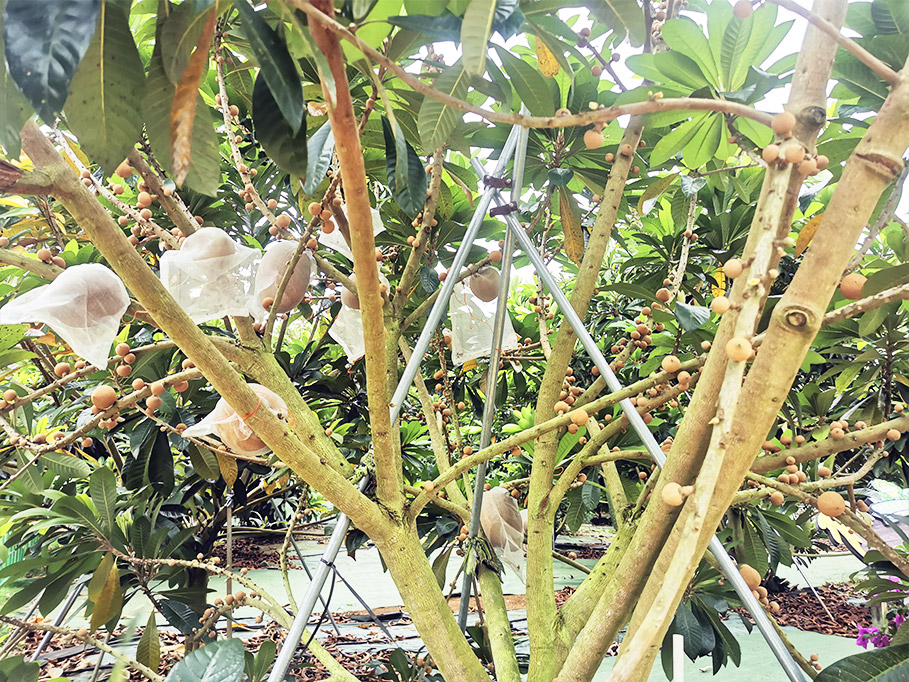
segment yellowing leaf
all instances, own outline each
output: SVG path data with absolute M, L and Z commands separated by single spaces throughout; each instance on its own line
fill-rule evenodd
M 559 72 L 559 66 L 558 62 L 553 54 L 545 44 L 539 37 L 535 37 L 535 49 L 538 62 L 541 73 L 547 77 L 553 77 Z
M 714 278 L 717 284 L 712 287 L 712 293 L 714 297 L 726 295 L 726 278 L 725 274 L 721 268 L 718 268 L 714 274 Z
M 637 206 L 637 211 L 642 215 L 646 215 L 653 207 L 660 196 L 675 180 L 679 173 L 671 173 L 651 185 L 642 193 Z
M 563 232 L 563 249 L 570 260 L 580 266 L 585 251 L 584 238 L 577 209 L 570 191 L 565 187 L 559 187 L 560 216 Z
M 109 552 L 101 562 L 90 580 L 88 588 L 88 598 L 94 604 L 89 627 L 94 631 L 118 615 L 122 607 L 123 601 L 123 595 L 120 584 L 120 577 L 113 554 Z
M 478 365 L 477 359 L 471 359 L 464 363 L 461 370 L 461 374 L 463 374 L 470 370 L 475 369 Z
M 230 456 L 219 453 L 215 453 L 217 458 L 221 475 L 228 487 L 233 487 L 238 475 L 238 466 L 236 460 Z
M 795 257 L 798 258 L 808 247 L 819 227 L 825 213 L 821 212 L 812 217 L 805 225 L 799 233 L 796 244 L 795 251 Z
M 9 206 L 21 208 L 24 208 L 28 206 L 28 202 L 25 198 L 19 197 L 5 197 L 0 199 L 0 205 L 5 206 Z
M 195 50 L 181 76 L 175 90 L 170 114 L 171 134 L 171 143 L 174 181 L 179 187 L 183 184 L 190 169 L 192 150 L 192 137 L 198 100 L 199 85 L 208 64 L 208 50 L 214 31 L 216 12 L 213 8 L 195 46 Z

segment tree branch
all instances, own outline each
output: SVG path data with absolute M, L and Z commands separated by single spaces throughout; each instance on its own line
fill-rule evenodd
M 647 101 L 615 106 L 562 117 L 537 117 L 498 112 L 479 107 L 441 92 L 423 82 L 406 71 L 395 62 L 372 48 L 345 27 L 322 12 L 307 0 L 287 0 L 287 2 L 305 13 L 319 25 L 357 47 L 370 59 L 393 73 L 415 91 L 459 110 L 475 114 L 493 123 L 501 123 L 530 128 L 558 128 L 578 126 L 589 126 L 595 123 L 605 123 L 624 115 L 638 116 L 649 113 L 674 110 L 712 111 L 730 114 L 751 119 L 769 127 L 772 116 L 747 106 L 726 100 L 690 98 L 653 98 Z
M 381 293 L 364 159 L 346 71 L 345 59 L 337 38 L 321 24 L 312 24 L 310 28 L 315 42 L 325 56 L 333 76 L 337 95 L 333 107 L 323 82 L 336 147 L 347 204 L 351 235 L 351 242 L 364 337 L 367 390 L 372 441 L 376 465 L 377 495 L 381 505 L 393 514 L 399 514 L 403 509 L 403 473 L 400 452 L 395 441 L 390 418 L 387 389 L 386 334 L 383 312 L 384 301 Z M 319 5 L 329 15 L 333 13 L 333 4 L 328 0 L 319 0 Z

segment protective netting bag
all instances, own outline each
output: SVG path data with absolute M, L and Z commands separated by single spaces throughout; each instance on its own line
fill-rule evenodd
M 160 274 L 162 283 L 194 322 L 199 323 L 229 315 L 248 316 L 254 286 L 255 264 L 260 255 L 258 250 L 237 244 L 221 228 L 205 227 L 188 236 L 179 251 L 167 251 L 161 258 Z
M 126 289 L 119 277 L 103 264 L 91 263 L 71 267 L 65 270 L 51 283 L 31 290 L 11 301 L 0 309 L 0 324 L 13 324 L 29 322 L 41 322 L 46 324 L 72 348 L 73 352 L 100 368 L 106 368 L 111 346 L 117 335 L 122 317 L 129 305 L 129 297 Z
M 268 452 L 269 448 L 253 431 L 245 422 L 252 414 L 240 416 L 222 396 L 217 403 L 213 411 L 199 422 L 184 430 L 183 435 L 190 437 L 197 437 L 214 434 L 234 452 L 249 456 L 257 456 Z M 260 402 L 253 412 L 262 409 L 270 410 L 276 415 L 286 417 L 288 413 L 286 403 L 276 394 L 262 385 L 251 383 L 247 385 L 259 396 Z
M 266 317 L 266 309 L 264 305 L 270 298 L 273 303 L 278 289 L 290 262 L 297 248 L 297 242 L 288 240 L 274 242 L 267 247 L 256 271 L 254 294 L 250 307 L 254 317 L 258 322 Z M 315 266 L 315 261 L 307 249 L 302 253 L 293 270 L 277 308 L 278 313 L 288 313 L 296 308 L 302 301 L 308 289 Z
M 455 283 L 449 305 L 452 329 L 452 363 L 459 366 L 472 359 L 489 356 L 493 337 L 493 329 L 497 300 L 485 301 L 478 299 L 464 282 L 469 279 Z M 503 332 L 501 351 L 514 350 L 520 346 L 509 316 L 506 314 Z
M 504 487 L 495 487 L 483 493 L 480 521 L 484 534 L 499 558 L 513 570 L 520 579 L 524 582 L 524 554 L 523 550 L 524 522 L 519 508 L 515 500 Z
M 354 362 L 365 354 L 365 345 L 363 334 L 361 313 L 359 307 L 359 299 L 352 291 L 341 290 L 341 308 L 333 324 L 329 329 L 328 333 L 343 349 L 350 363 Z M 388 279 L 379 272 L 379 279 L 387 292 L 389 285 Z M 355 277 L 351 274 L 351 279 L 355 281 Z
M 339 228 L 327 234 L 323 232 L 318 235 L 318 240 L 321 245 L 332 249 L 344 255 L 348 260 L 353 261 L 353 256 L 351 251 Z M 374 235 L 377 235 L 386 229 L 381 219 L 379 211 L 371 207 L 372 225 Z M 346 214 L 345 205 L 340 209 Z

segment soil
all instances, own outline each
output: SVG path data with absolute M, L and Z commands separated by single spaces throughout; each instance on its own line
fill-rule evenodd
M 869 627 L 872 623 L 871 612 L 867 606 L 849 602 L 849 600 L 865 600 L 864 596 L 854 590 L 853 586 L 847 583 L 824 584 L 815 589 L 832 616 L 832 620 L 816 596 L 808 588 L 796 589 L 771 595 L 771 599 L 780 604 L 781 609 L 776 618 L 780 625 L 792 626 L 802 630 L 834 635 L 853 637 L 857 636 L 857 626 Z M 735 610 L 745 614 L 742 609 Z

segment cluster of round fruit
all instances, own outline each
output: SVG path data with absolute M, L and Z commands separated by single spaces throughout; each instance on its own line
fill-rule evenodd
M 779 604 L 775 601 L 770 601 L 768 590 L 761 585 L 762 577 L 758 571 L 746 563 L 743 563 L 738 566 L 739 573 L 749 588 L 752 592 L 756 599 L 773 613 L 779 613 L 781 609 Z
M 58 255 L 54 256 L 50 249 L 44 247 L 35 252 L 38 259 L 45 263 L 52 264 L 60 268 L 66 268 L 66 263 L 62 257 Z
M 823 155 L 810 155 L 804 147 L 796 141 L 792 140 L 781 145 L 775 143 L 766 145 L 762 152 L 762 157 L 769 165 L 781 161 L 797 166 L 798 173 L 803 176 L 815 175 L 829 166 L 829 158 Z M 771 124 L 773 131 L 779 136 L 787 140 L 791 137 L 797 123 L 795 115 L 790 112 L 784 112 L 773 117 Z
M 577 381 L 573 368 L 568 367 L 563 382 L 562 389 L 559 396 L 559 400 L 554 404 L 554 411 L 559 414 L 567 413 L 575 402 L 577 397 L 583 392 L 583 388 L 574 386 Z M 583 412 L 585 416 L 583 420 L 579 425 L 586 423 L 586 413 L 581 408 L 572 412 L 572 414 Z M 572 417 L 572 422 L 582 417 Z

